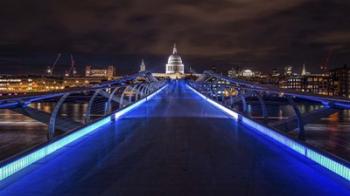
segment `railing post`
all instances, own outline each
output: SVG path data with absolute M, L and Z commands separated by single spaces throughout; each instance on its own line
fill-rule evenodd
M 125 93 L 130 87 L 131 86 L 126 86 L 126 87 L 123 91 L 120 98 L 120 103 L 119 108 L 120 108 L 124 107 L 123 103 L 124 105 L 124 99 Z
M 88 105 L 87 110 L 85 114 L 85 123 L 88 123 L 90 120 L 91 111 L 93 103 L 96 97 L 100 92 L 103 89 L 97 89 L 94 93 L 92 97 L 90 99 Z
M 255 92 L 255 93 L 260 103 L 261 107 L 262 114 L 264 121 L 267 121 L 268 115 L 266 105 L 264 101 L 262 96 L 256 91 Z
M 53 138 L 55 134 L 55 127 L 57 116 L 58 113 L 62 105 L 66 99 L 70 94 L 71 93 L 65 93 L 59 100 L 56 104 L 54 108 L 50 117 L 48 129 L 48 138 L 49 140 Z
M 138 100 L 137 99 L 137 93 L 135 93 L 135 89 L 139 86 L 137 85 L 138 84 L 134 85 L 132 89 L 132 93 L 136 94 L 135 95 L 135 100 L 134 101 Z M 132 101 L 132 96 L 129 96 L 129 103 L 132 103 L 133 99 Z
M 299 129 L 298 136 L 299 139 L 304 140 L 305 138 L 304 124 L 302 118 L 299 108 L 298 108 L 293 99 L 291 96 L 287 96 L 287 101 L 288 99 L 289 104 L 291 104 L 295 113 L 297 118 L 298 128 Z
M 138 100 L 143 96 L 139 94 L 141 94 L 141 90 L 143 85 L 141 84 L 139 84 L 136 90 L 136 100 Z
M 111 103 L 111 101 L 117 90 L 118 90 L 122 87 L 115 87 L 113 91 L 111 93 L 108 99 L 107 104 L 105 110 L 105 114 L 106 114 L 110 113 L 112 108 Z
M 242 103 L 242 108 L 244 113 L 247 113 L 247 104 L 246 100 L 245 95 L 241 94 L 238 96 L 240 96 Z

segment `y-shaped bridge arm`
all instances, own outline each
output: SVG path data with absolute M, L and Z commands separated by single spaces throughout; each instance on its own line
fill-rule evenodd
M 301 113 L 299 109 L 295 103 L 292 97 L 291 96 L 287 96 L 287 99 L 290 105 L 292 106 L 296 116 L 298 125 L 298 138 L 304 140 L 305 138 L 304 124 L 303 119 Z
M 255 94 L 259 101 L 261 107 L 262 115 L 265 121 L 266 119 L 267 121 L 268 115 L 268 114 L 265 102 L 264 101 L 263 97 L 259 92 L 255 92 Z
M 66 99 L 70 94 L 71 93 L 65 93 L 59 100 L 56 104 L 52 113 L 50 117 L 48 132 L 48 135 L 49 139 L 53 138 L 55 134 L 56 121 L 58 113 L 62 105 Z
M 299 117 L 303 120 L 304 125 L 305 125 L 319 119 L 323 117 L 326 117 L 339 111 L 339 109 L 329 108 L 325 107 L 308 113 L 303 114 Z M 273 127 L 277 129 L 288 131 L 295 130 L 293 129 L 298 128 L 299 125 L 294 122 L 298 120 L 298 116 L 294 116 L 284 120 L 280 120 L 272 123 L 269 123 L 269 126 Z

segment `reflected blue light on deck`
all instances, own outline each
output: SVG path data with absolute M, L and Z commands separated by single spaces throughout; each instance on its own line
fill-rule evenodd
M 269 128 L 256 122 L 237 113 L 227 108 L 205 96 L 194 89 L 188 85 L 189 88 L 194 92 L 210 103 L 236 119 L 240 119 L 242 123 L 246 125 L 279 143 L 285 146 L 303 156 L 315 162 L 349 181 L 350 181 L 350 168 L 347 166 L 339 162 L 320 153 L 315 151 L 304 145 Z
M 300 154 L 305 155 L 305 147 L 302 145 L 277 132 L 270 129 L 262 125 L 242 116 L 241 118 L 241 122 L 256 130 L 265 135 L 271 138 L 280 143 L 281 143 L 290 148 L 296 152 L 297 152 Z
M 57 150 L 78 139 L 90 133 L 96 129 L 97 128 L 110 122 L 110 117 L 106 117 L 90 125 L 68 135 L 39 149 L 32 152 L 9 163 L 5 165 L 0 168 L 0 180 L 2 180 L 8 177 L 30 165 L 35 162 L 49 155 Z
M 307 149 L 306 154 L 307 157 L 319 164 L 323 166 L 337 174 L 341 176 L 350 181 L 350 171 L 349 167 L 348 167 L 329 158 L 321 154 L 310 149 Z
M 238 113 L 235 112 L 229 109 L 214 101 L 200 93 L 196 90 L 191 87 L 192 86 L 187 85 L 188 89 L 189 88 L 198 95 L 210 103 L 214 106 L 223 111 L 232 117 L 237 120 L 238 118 Z
M 85 127 L 75 131 L 63 137 L 36 150 L 17 159 L 0 166 L 0 181 L 8 177 L 25 168 L 35 162 L 46 157 L 56 151 L 78 139 L 94 131 L 98 128 L 110 122 L 112 117 L 107 116 Z M 147 100 L 150 99 L 164 89 L 167 86 L 165 86 L 158 90 L 154 93 L 123 109 L 119 111 L 114 114 L 116 119 L 130 111 L 143 103 Z
M 118 112 L 113 115 L 115 115 L 115 119 L 117 119 L 126 113 L 134 109 L 145 102 L 150 99 L 156 95 L 168 86 L 166 85 L 164 86 L 152 94 L 146 97 L 131 105 L 125 108 L 121 111 L 118 111 Z

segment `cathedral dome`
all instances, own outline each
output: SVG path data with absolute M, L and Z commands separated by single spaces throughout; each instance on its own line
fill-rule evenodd
M 177 54 L 177 49 L 175 44 L 174 43 L 173 53 L 169 56 L 168 61 L 168 63 L 166 65 L 166 73 L 169 74 L 177 73 L 184 74 L 184 66 L 182 62 L 182 60 L 178 53 Z
M 169 56 L 168 60 L 168 64 L 177 63 L 182 64 L 182 60 L 180 56 L 177 54 L 173 54 Z

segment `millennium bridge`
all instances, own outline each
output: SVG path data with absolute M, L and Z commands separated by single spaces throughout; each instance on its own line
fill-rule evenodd
M 113 81 L 104 82 L 89 88 L 70 89 L 63 91 L 0 99 L 0 108 L 17 115 L 22 115 L 40 123 L 46 128 L 39 143 L 35 142 L 35 138 L 27 139 L 18 135 L 3 137 L 7 145 L 1 145 L 0 186 L 0 195 L 215 195 L 350 195 L 350 170 L 349 159 L 350 145 L 346 140 L 348 135 L 327 136 L 328 132 L 321 133 L 327 137 L 320 137 L 307 129 L 312 122 L 350 108 L 350 101 L 343 98 L 321 96 L 291 91 L 225 77 L 211 72 L 205 72 L 196 80 L 158 80 L 148 72 L 142 72 Z M 293 115 L 277 119 L 270 108 L 283 105 L 292 109 Z M 67 108 L 69 104 L 82 108 L 78 115 Z M 299 104 L 314 104 L 313 110 L 303 110 Z

